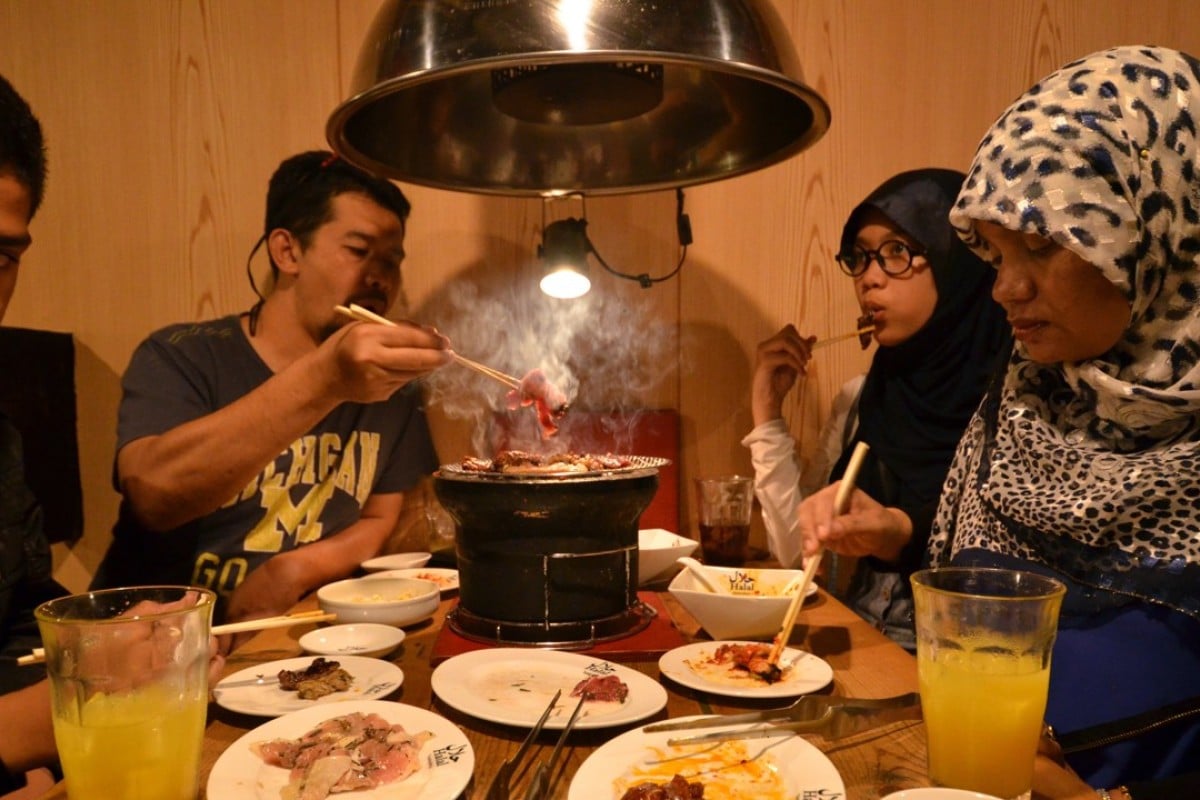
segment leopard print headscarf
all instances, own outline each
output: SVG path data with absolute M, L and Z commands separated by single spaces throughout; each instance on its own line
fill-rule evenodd
M 1018 342 L 1003 379 L 994 386 L 964 435 L 946 484 L 931 543 L 934 564 L 968 547 L 1013 554 L 1054 568 L 1097 591 L 1098 603 L 1116 603 L 1124 594 L 1158 602 L 1200 618 L 1200 298 L 1200 193 L 1196 114 L 1200 113 L 1200 61 L 1164 48 L 1133 46 L 1105 50 L 1066 65 L 1023 94 L 999 119 L 982 141 L 950 218 L 965 242 L 987 261 L 995 257 L 975 231 L 973 221 L 990 221 L 1011 230 L 1044 235 L 1090 262 L 1125 295 L 1131 306 L 1131 322 L 1118 343 L 1107 353 L 1086 362 L 1042 365 L 1030 360 Z

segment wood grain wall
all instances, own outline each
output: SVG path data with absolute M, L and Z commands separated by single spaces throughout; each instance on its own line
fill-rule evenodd
M 414 202 L 405 269 L 407 313 L 449 331 L 462 351 L 487 361 L 508 341 L 528 364 L 530 346 L 566 326 L 599 369 L 579 369 L 581 397 L 605 404 L 677 408 L 683 423 L 682 481 L 702 473 L 748 471 L 750 460 L 738 441 L 751 426 L 747 392 L 755 344 L 789 321 L 818 336 L 847 330 L 857 315 L 849 282 L 838 273 L 831 257 L 845 213 L 890 174 L 921 166 L 966 167 L 980 136 L 998 113 L 1032 82 L 1072 57 L 1117 44 L 1155 43 L 1200 53 L 1200 5 L 1190 0 L 1012 0 L 984 3 L 943 0 L 776 0 L 810 83 L 829 101 L 834 119 L 827 136 L 800 156 L 761 172 L 688 190 L 686 202 L 696 240 L 678 277 L 648 290 L 597 272 L 585 314 L 532 322 L 547 310 L 524 289 L 537 277 L 534 255 L 544 211 L 541 202 L 404 187 Z M 105 548 L 117 506 L 110 479 L 119 378 L 137 341 L 159 325 L 241 311 L 254 300 L 246 279 L 246 256 L 260 232 L 266 180 L 282 157 L 324 144 L 324 121 L 344 94 L 362 36 L 379 3 L 371 0 L 0 0 L 0 69 L 32 102 L 47 131 L 52 165 L 48 193 L 6 324 L 74 332 L 79 346 L 78 385 L 87 531 L 81 543 L 55 553 L 59 577 L 80 589 Z M 589 233 L 607 261 L 626 271 L 662 274 L 675 262 L 672 192 L 588 200 Z M 811 446 L 837 386 L 868 363 L 869 355 L 850 343 L 823 352 L 812 377 L 786 410 L 803 452 Z M 488 390 L 448 380 L 433 397 L 435 435 L 443 461 L 470 451 Z M 682 532 L 692 531 L 691 496 L 685 485 Z M 550 208 L 552 216 L 578 209 Z

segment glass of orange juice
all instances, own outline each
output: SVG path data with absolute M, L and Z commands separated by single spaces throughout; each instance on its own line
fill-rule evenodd
M 207 590 L 183 586 L 149 586 L 100 591 L 64 597 L 40 605 L 35 613 L 42 637 L 51 689 L 54 732 L 70 800 L 195 800 L 199 795 L 199 771 L 208 695 L 209 640 L 215 595 Z
M 1001 569 L 947 567 L 913 573 L 919 687 L 928 741 L 929 776 L 934 785 L 974 791 L 1009 800 L 1031 796 L 1034 763 L 1046 706 L 1052 649 L 1065 587 L 1060 581 L 1030 572 Z

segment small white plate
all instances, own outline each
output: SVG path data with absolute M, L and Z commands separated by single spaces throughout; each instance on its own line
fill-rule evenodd
M 705 796 L 753 797 L 757 800 L 789 800 L 793 798 L 846 798 L 845 786 L 834 765 L 821 751 L 795 734 L 784 731 L 780 736 L 756 740 L 735 740 L 721 743 L 673 747 L 667 745 L 667 740 L 679 735 L 674 731 L 647 733 L 638 728 L 611 739 L 589 755 L 571 780 L 567 800 L 594 800 L 599 797 L 619 797 L 630 784 L 643 780 L 666 783 L 678 772 L 690 780 L 699 780 L 711 789 Z
M 690 664 L 702 662 L 722 645 L 759 645 L 763 643 L 744 641 L 723 641 L 719 642 L 699 642 L 672 649 L 660 657 L 659 666 L 661 674 L 686 687 L 716 695 L 746 698 L 774 698 L 798 696 L 816 691 L 828 685 L 833 679 L 833 668 L 824 660 L 810 653 L 792 648 L 785 648 L 780 658 L 781 663 L 792 665 L 782 680 L 769 684 L 739 671 L 732 671 L 726 676 L 715 677 L 697 672 Z
M 406 704 L 376 700 L 347 703 L 336 706 L 307 708 L 269 721 L 245 734 L 224 750 L 213 767 L 206 788 L 206 796 L 212 800 L 277 800 L 288 782 L 289 770 L 265 764 L 251 749 L 255 743 L 278 738 L 299 738 L 325 720 L 357 712 L 377 714 L 393 724 L 401 724 L 410 733 L 429 731 L 434 737 L 425 743 L 420 752 L 421 770 L 401 781 L 346 795 L 357 800 L 381 800 L 385 798 L 419 798 L 423 800 L 454 800 L 460 796 L 470 781 L 475 765 L 474 752 L 467 738 L 459 728 L 444 718 L 429 711 Z
M 367 579 L 373 579 L 391 577 L 413 578 L 423 580 L 428 580 L 437 584 L 442 594 L 459 590 L 459 574 L 456 569 L 442 568 L 418 567 L 373 572 L 363 577 Z
M 576 729 L 602 728 L 626 724 L 651 716 L 667 704 L 667 693 L 659 683 L 640 672 L 596 657 L 558 651 L 521 648 L 490 648 L 457 655 L 440 664 L 431 675 L 431 687 L 442 701 L 462 712 L 484 720 L 516 726 L 533 727 L 556 691 L 562 689 L 562 694 L 544 727 L 548 729 L 563 729 L 577 701 L 569 696 L 576 684 L 589 677 L 615 675 L 629 688 L 628 695 L 623 702 L 590 702 L 585 704 L 575 725 Z
M 301 699 L 295 691 L 286 691 L 279 686 L 277 675 L 281 669 L 294 670 L 307 668 L 314 661 L 312 657 L 291 658 L 254 666 L 227 676 L 214 687 L 213 692 L 216 702 L 230 711 L 261 716 L 278 716 L 319 705 L 333 705 L 350 701 L 384 698 L 400 687 L 404 677 L 402 670 L 394 664 L 377 659 L 354 656 L 334 658 L 354 679 L 348 691 L 334 692 L 314 700 Z
M 428 552 L 409 552 L 384 555 L 369 559 L 361 563 L 361 568 L 369 572 L 424 567 L 433 556 Z
M 354 655 L 366 657 L 376 657 L 385 655 L 395 650 L 405 638 L 405 633 L 401 628 L 375 623 L 356 623 L 335 625 L 310 631 L 299 638 L 298 643 L 306 652 L 319 655 L 334 656 Z
M 967 790 L 937 787 L 923 787 L 902 790 L 885 796 L 882 800 L 1001 800 L 995 796 Z

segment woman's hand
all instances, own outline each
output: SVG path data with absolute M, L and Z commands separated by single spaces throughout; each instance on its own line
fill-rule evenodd
M 794 326 L 789 324 L 773 336 L 757 345 L 755 370 L 752 380 L 752 413 L 755 426 L 782 416 L 783 399 L 800 377 L 806 375 L 808 363 L 811 357 L 811 347 L 816 337 L 802 337 Z
M 839 516 L 835 515 L 835 501 L 841 482 L 837 481 L 805 499 L 800 505 L 798 513 L 801 534 L 804 541 L 804 555 L 811 556 L 823 547 L 842 555 L 859 557 L 874 556 L 887 561 L 895 561 L 912 536 L 912 522 L 901 509 L 883 506 L 861 490 L 853 489 L 847 512 Z
M 1096 791 L 1086 784 L 1066 763 L 1060 747 L 1050 731 L 1049 727 L 1045 727 L 1039 743 L 1035 762 L 1032 794 L 1033 800 L 1097 800 Z

